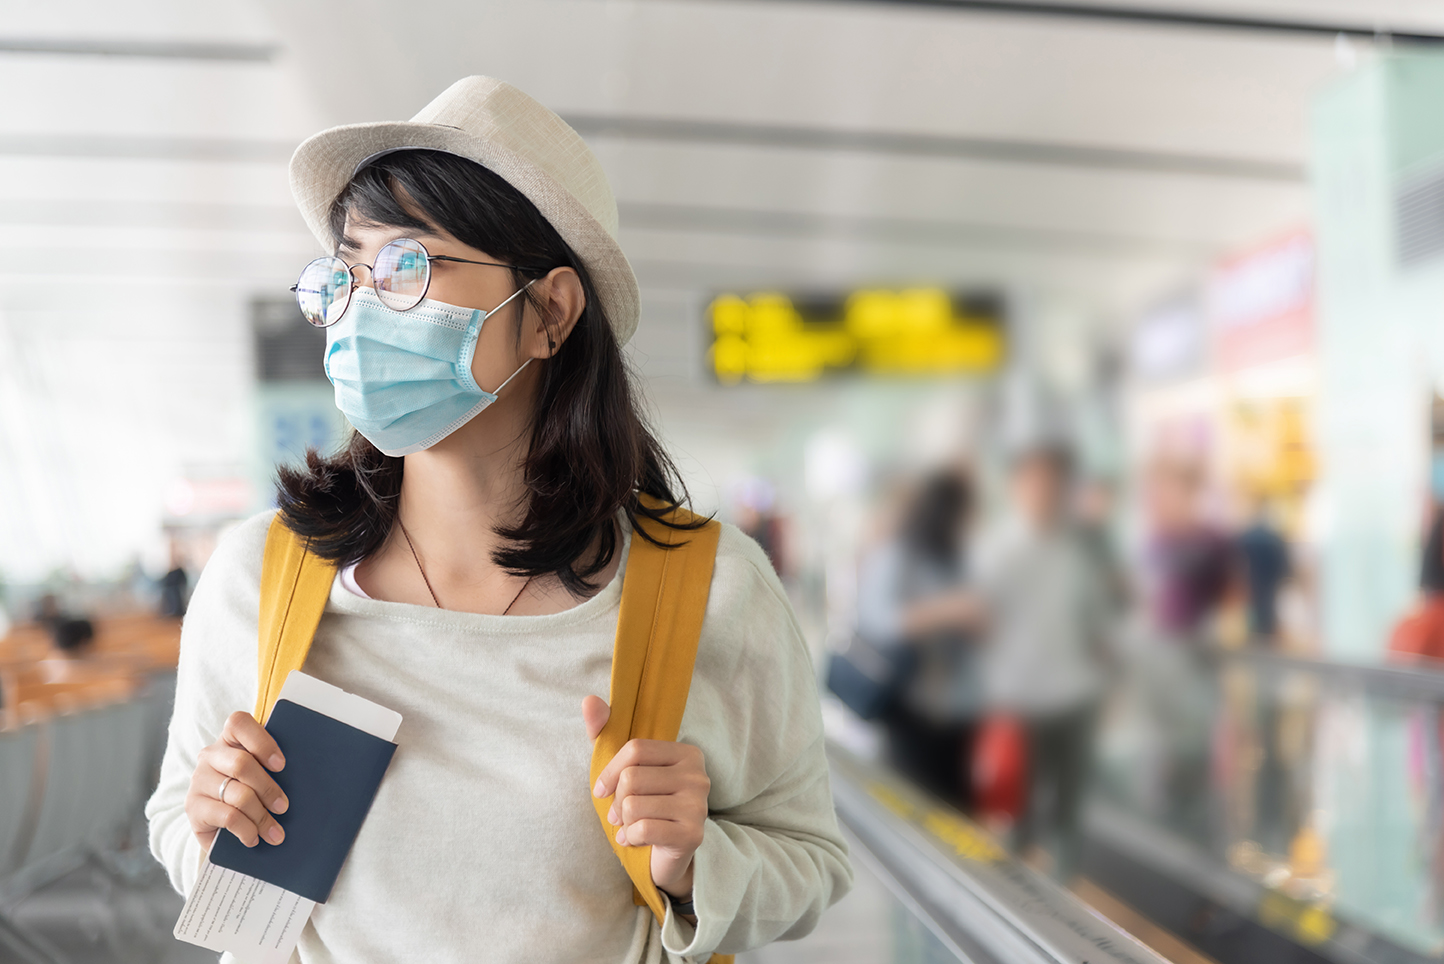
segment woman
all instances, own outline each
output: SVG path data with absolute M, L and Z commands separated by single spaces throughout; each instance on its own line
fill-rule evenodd
M 651 877 L 672 902 L 663 927 L 632 900 L 632 886 L 598 825 L 587 788 L 591 741 L 604 725 L 611 653 L 628 550 L 643 494 L 674 507 L 681 491 L 671 464 L 639 417 L 619 348 L 637 324 L 637 284 L 615 240 L 616 206 L 596 158 L 559 118 L 508 84 L 477 76 L 460 81 L 410 121 L 327 130 L 302 145 L 292 163 L 293 191 L 315 234 L 344 261 L 313 261 L 297 286 L 304 313 L 328 330 L 326 364 L 340 407 L 357 430 L 346 450 L 281 473 L 279 500 L 283 521 L 341 568 L 305 666 L 308 673 L 401 712 L 400 746 L 328 903 L 318 906 L 297 947 L 300 961 L 660 961 L 665 954 L 696 961 L 805 933 L 850 884 L 850 870 L 832 809 L 812 667 L 785 597 L 761 550 L 731 527 L 723 528 L 680 741 L 624 750 L 591 792 L 618 796 L 611 820 L 623 845 L 651 844 Z M 247 845 L 267 847 L 284 836 L 273 816 L 287 806 L 270 775 L 285 764 L 271 739 L 244 711 L 255 698 L 259 577 L 270 512 L 247 522 L 221 544 L 198 583 L 184 627 L 176 708 L 160 785 L 148 807 L 153 850 L 185 892 L 216 833 L 233 833 Z
M 970 805 L 970 752 L 980 700 L 973 633 L 980 616 L 977 604 L 966 590 L 965 540 L 972 510 L 972 487 L 964 472 L 950 469 L 934 473 L 923 481 L 904 513 L 896 538 L 869 555 L 862 568 L 858 612 L 859 634 L 879 646 L 908 648 L 901 698 L 884 716 L 889 756 L 897 768 L 931 792 L 963 809 Z

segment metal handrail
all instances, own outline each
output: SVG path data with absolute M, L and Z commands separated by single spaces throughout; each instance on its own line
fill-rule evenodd
M 961 960 L 975 964 L 1165 964 L 1165 959 L 1101 917 L 1066 890 L 1012 858 L 986 832 L 958 812 L 929 797 L 885 767 L 863 759 L 832 742 L 828 747 L 838 817 L 857 847 L 853 853 Z
M 1436 669 L 1428 665 L 1401 665 L 1350 663 L 1281 653 L 1258 648 L 1230 649 L 1218 648 L 1214 652 L 1222 662 L 1247 664 L 1272 676 L 1302 672 L 1315 676 L 1337 689 L 1405 700 L 1444 703 L 1444 668 Z

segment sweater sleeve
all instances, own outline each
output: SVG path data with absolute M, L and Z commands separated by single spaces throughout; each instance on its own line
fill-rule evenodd
M 166 869 L 174 888 L 187 895 L 197 879 L 202 852 L 183 809 L 200 750 L 217 740 L 227 716 L 237 710 L 249 710 L 253 707 L 257 672 L 256 658 L 260 568 L 266 535 L 273 513 L 266 512 L 241 524 L 221 541 L 199 580 L 183 623 L 175 703 L 158 785 L 146 807 L 151 851 Z
M 712 952 L 737 953 L 780 939 L 799 939 L 812 931 L 823 911 L 851 888 L 852 872 L 833 806 L 815 675 L 808 650 L 780 582 L 759 547 L 733 527 L 724 526 L 692 684 L 679 738 L 702 749 L 712 787 L 703 841 L 694 859 L 694 900 L 698 921 L 695 928 L 670 912 L 661 932 L 664 949 L 676 957 L 703 958 Z

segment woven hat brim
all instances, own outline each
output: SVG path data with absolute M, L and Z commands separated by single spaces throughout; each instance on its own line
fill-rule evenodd
M 377 122 L 341 126 L 324 131 L 304 141 L 293 154 L 289 171 L 292 194 L 308 226 L 328 253 L 337 247 L 329 226 L 329 213 L 333 203 L 362 163 L 377 155 L 404 149 L 428 149 L 448 152 L 475 161 L 502 177 L 531 201 L 584 263 L 618 343 L 625 344 L 636 330 L 641 308 L 636 276 L 616 240 L 582 203 L 545 171 L 514 151 L 458 128 L 417 122 Z

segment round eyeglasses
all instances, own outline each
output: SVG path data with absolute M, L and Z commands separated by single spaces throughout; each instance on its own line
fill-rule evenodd
M 339 321 L 349 306 L 353 290 L 358 286 L 354 273 L 356 268 L 365 267 L 370 271 L 375 293 L 385 306 L 401 313 L 415 307 L 424 299 L 429 288 L 432 262 L 448 262 L 508 268 L 517 266 L 429 254 L 424 246 L 414 239 L 402 238 L 390 242 L 381 248 L 372 265 L 348 265 L 340 257 L 328 256 L 315 259 L 304 268 L 296 285 L 290 287 L 307 322 L 318 328 L 328 327 Z M 544 274 L 547 269 L 521 268 L 524 272 Z

